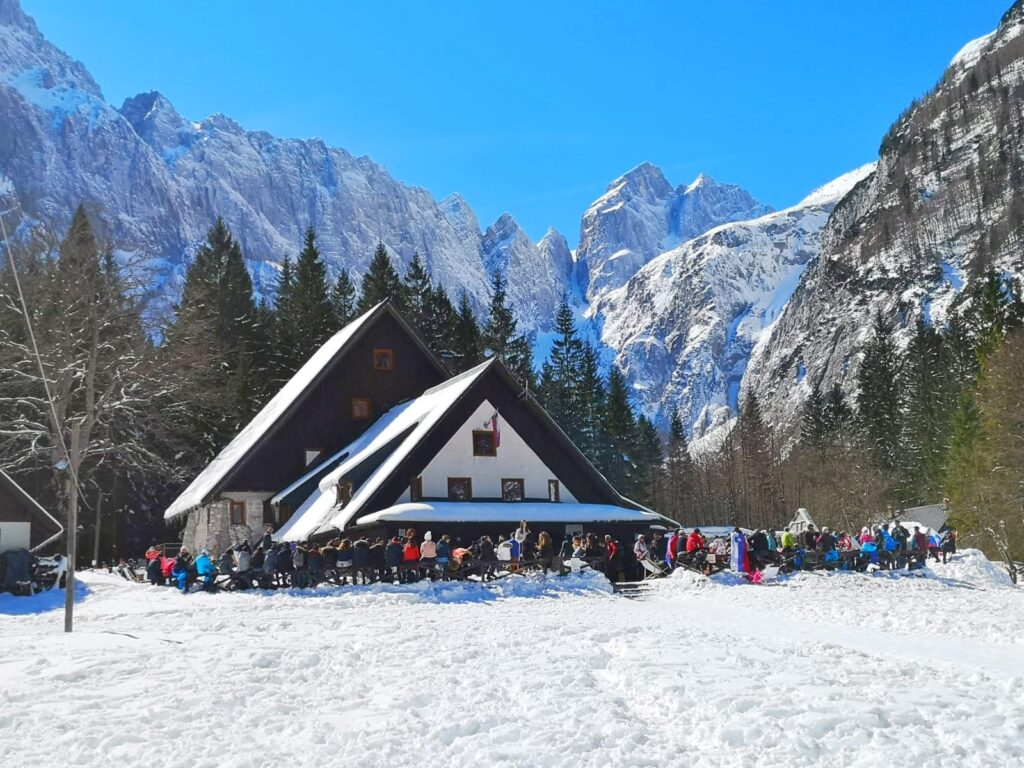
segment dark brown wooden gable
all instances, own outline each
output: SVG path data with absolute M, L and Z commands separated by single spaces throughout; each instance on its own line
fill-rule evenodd
M 3 473 L 0 473 L 0 521 L 9 522 L 25 522 L 30 523 L 30 546 L 35 547 L 61 530 L 60 525 L 49 516 L 41 512 L 35 502 L 13 480 Z
M 495 363 L 478 379 L 370 498 L 354 516 L 358 517 L 393 506 L 409 484 L 409 478 L 419 476 L 460 427 L 469 419 L 485 399 L 499 410 L 499 423 L 505 423 L 515 430 L 580 503 L 605 504 L 637 508 L 637 506 L 620 496 L 602 475 L 587 461 L 572 442 L 554 424 L 535 401 L 520 396 L 523 391 L 499 363 Z
M 346 346 L 263 440 L 227 475 L 213 492 L 277 492 L 308 471 L 306 450 L 321 451 L 318 461 L 338 451 L 361 434 L 383 413 L 396 404 L 419 395 L 425 390 L 442 382 L 450 375 L 439 360 L 435 358 L 393 308 L 386 304 L 362 332 Z M 373 353 L 376 348 L 393 350 L 393 370 L 379 370 L 374 368 Z M 370 419 L 353 419 L 352 398 L 369 398 L 371 405 Z

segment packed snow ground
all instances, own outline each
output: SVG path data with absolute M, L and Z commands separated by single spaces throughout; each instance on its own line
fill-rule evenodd
M 688 573 L 641 588 L 633 599 L 614 594 L 597 574 L 559 579 L 508 578 L 491 587 L 458 584 L 328 589 L 312 592 L 192 594 L 128 584 L 114 576 L 86 574 L 77 609 L 76 634 L 63 636 L 59 594 L 0 600 L 0 763 L 11 766 L 151 764 L 152 759 L 192 767 L 369 765 L 548 766 L 880 766 L 1002 766 L 1024 764 L 1024 592 L 973 551 L 920 577 L 906 574 L 800 574 L 774 586 L 751 586 L 726 575 L 710 581 Z

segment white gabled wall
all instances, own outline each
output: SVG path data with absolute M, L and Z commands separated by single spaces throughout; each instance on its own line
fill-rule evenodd
M 526 498 L 546 499 L 548 494 L 548 479 L 558 479 L 560 483 L 560 502 L 576 502 L 575 498 L 557 477 L 499 414 L 500 446 L 495 457 L 477 457 L 473 455 L 472 434 L 473 430 L 489 428 L 485 424 L 495 412 L 495 407 L 485 400 L 469 419 L 459 429 L 428 465 L 422 474 L 423 494 L 425 498 L 446 498 L 448 493 L 447 478 L 452 477 L 472 477 L 473 497 L 501 499 L 501 478 L 523 478 Z M 408 487 L 399 501 L 409 501 Z

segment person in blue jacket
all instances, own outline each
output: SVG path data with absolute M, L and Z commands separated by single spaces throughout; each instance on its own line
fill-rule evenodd
M 178 588 L 185 594 L 188 590 L 190 578 L 193 572 L 194 562 L 189 550 L 186 546 L 182 546 L 178 556 L 175 559 L 173 563 L 171 573 L 177 583 Z
M 442 580 L 447 580 L 447 567 L 451 557 L 451 539 L 449 535 L 445 534 L 437 544 L 436 549 L 436 559 L 437 567 L 441 574 Z
M 200 555 L 196 558 L 195 567 L 197 575 L 203 581 L 203 589 L 207 591 L 212 591 L 214 586 L 214 581 L 218 572 L 216 567 L 210 557 L 208 550 L 203 549 Z

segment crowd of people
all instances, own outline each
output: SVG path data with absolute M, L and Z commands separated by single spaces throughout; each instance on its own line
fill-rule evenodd
M 812 524 L 800 533 L 787 530 L 776 533 L 763 529 L 745 533 L 735 527 L 729 535 L 707 539 L 698 527 L 688 533 L 681 528 L 666 538 L 657 533 L 649 547 L 643 536 L 639 537 L 635 549 L 637 559 L 663 564 L 667 570 L 685 566 L 706 573 L 729 566 L 736 571 L 752 573 L 774 566 L 790 570 L 809 567 L 844 568 L 858 570 L 907 568 L 911 570 L 925 566 L 928 558 L 945 563 L 948 556 L 956 551 L 956 530 L 951 528 L 941 533 L 914 524 L 911 530 L 898 521 L 864 528 L 856 535 L 843 531 L 833 531 L 824 526 L 819 530 Z
M 465 545 L 446 534 L 436 538 L 429 530 L 420 538 L 413 528 L 391 538 L 337 538 L 323 544 L 275 542 L 270 525 L 258 543 L 243 542 L 213 557 L 205 548 L 196 556 L 184 545 L 173 558 L 153 544 L 146 553 L 146 579 L 153 585 L 173 585 L 186 592 L 197 582 L 206 590 L 316 586 L 323 581 L 338 584 L 367 584 L 375 582 L 409 583 L 424 579 L 447 580 L 474 576 L 485 582 L 527 568 L 563 572 L 570 566 L 565 565 L 574 559 L 603 571 L 613 581 L 627 580 L 628 557 L 618 540 L 609 535 L 582 534 L 566 537 L 559 547 L 545 530 L 535 535 L 524 520 L 509 536 L 499 536 L 497 541 L 485 535 Z
M 154 585 L 173 585 L 185 592 L 197 583 L 207 590 L 315 586 L 326 581 L 333 584 L 410 583 L 424 579 L 449 580 L 475 577 L 484 582 L 528 568 L 563 573 L 576 566 L 601 570 L 613 583 L 666 574 L 681 566 L 707 574 L 728 567 L 751 575 L 773 566 L 786 570 L 809 568 L 889 569 L 923 567 L 928 557 L 944 562 L 956 549 L 956 530 L 937 532 L 914 525 L 912 531 L 899 522 L 862 528 L 858 535 L 811 525 L 803 532 L 734 529 L 729 534 L 708 537 L 699 529 L 638 535 L 629 551 L 614 536 L 583 533 L 567 535 L 558 546 L 545 530 L 535 536 L 524 520 L 509 536 L 482 536 L 466 545 L 446 534 L 436 537 L 429 530 L 420 538 L 412 527 L 392 538 L 340 537 L 323 544 L 275 542 L 270 525 L 258 543 L 242 542 L 214 557 L 206 548 L 194 556 L 185 545 L 172 557 L 153 544 L 146 553 L 145 579 Z M 123 575 L 136 575 L 130 565 L 122 562 L 119 568 Z

